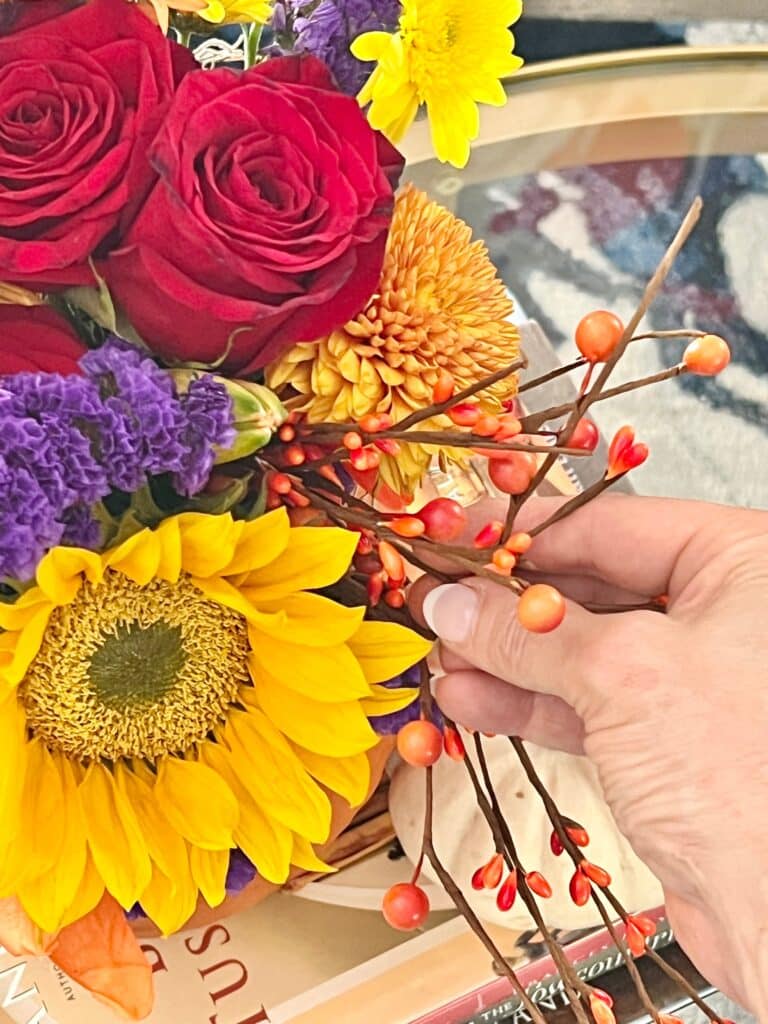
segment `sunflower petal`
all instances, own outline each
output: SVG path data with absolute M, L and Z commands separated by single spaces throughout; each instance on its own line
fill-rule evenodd
M 371 776 L 370 761 L 365 753 L 354 754 L 343 758 L 329 757 L 309 750 L 293 744 L 293 749 L 309 773 L 314 778 L 325 787 L 340 795 L 353 807 L 361 805 L 367 797 L 370 789 Z
M 61 780 L 50 753 L 39 739 L 34 739 L 26 745 L 26 768 L 19 823 L 19 835 L 33 837 L 47 836 L 47 842 L 12 842 L 6 847 L 0 877 L 0 890 L 5 895 L 17 890 L 23 881 L 35 878 L 52 868 L 56 861 L 61 845 L 61 831 L 59 819 L 63 799 Z
M 145 528 L 131 536 L 106 556 L 106 562 L 109 567 L 120 572 L 139 586 L 144 586 L 157 575 L 161 554 L 161 542 L 157 533 Z
M 160 546 L 160 555 L 157 570 L 157 577 L 171 583 L 177 582 L 181 571 L 182 550 L 181 545 L 181 536 L 178 522 L 176 517 L 172 517 L 163 521 L 155 532 Z
M 21 903 L 34 922 L 47 932 L 54 932 L 60 927 L 67 911 L 74 901 L 80 888 L 86 868 L 87 852 L 85 826 L 76 781 L 69 762 L 64 758 L 52 759 L 54 769 L 59 776 L 61 787 L 61 798 L 56 816 L 57 829 L 62 839 L 53 863 L 43 872 L 20 886 L 18 892 Z M 50 833 L 37 832 L 32 835 L 50 835 Z
M 118 903 L 108 894 L 104 894 L 97 907 L 84 917 L 62 930 L 49 951 L 50 959 L 68 975 L 107 1005 L 122 1012 L 133 1020 L 140 1020 L 151 1012 L 154 999 L 152 970 Z
M 345 643 L 330 647 L 306 647 L 261 634 L 259 630 L 250 628 L 251 651 L 248 660 L 254 685 L 279 673 L 279 682 L 297 693 L 322 703 L 354 700 L 369 695 L 371 691 L 359 663 Z
M 208 578 L 193 577 L 191 581 L 207 598 L 242 615 L 248 621 L 259 625 L 276 616 L 268 616 L 260 612 L 251 602 L 244 592 L 227 580 L 217 576 Z
M 50 603 L 49 598 L 37 587 L 33 587 L 20 596 L 13 604 L 0 603 L 0 626 L 3 630 L 16 631 L 21 629 L 39 609 L 40 605 Z
M 290 523 L 286 509 L 282 507 L 245 523 L 236 545 L 232 560 L 220 571 L 223 576 L 230 576 L 258 569 L 272 562 L 283 553 L 289 541 Z
M 367 716 L 379 716 L 392 714 L 410 706 L 418 697 L 418 689 L 409 687 L 397 688 L 390 688 L 383 686 L 374 686 L 372 696 L 361 701 L 361 707 Z
M 153 865 L 152 879 L 142 894 L 140 902 L 143 910 L 157 926 L 165 937 L 180 930 L 190 920 L 196 909 L 198 901 L 198 888 L 192 876 L 187 857 L 187 863 L 183 873 L 175 875 L 172 880 L 164 875 L 157 866 Z
M 52 605 L 47 603 L 39 606 L 31 617 L 16 636 L 16 642 L 10 662 L 4 665 L 2 669 L 2 678 L 9 686 L 16 686 L 22 681 L 28 669 L 38 652 L 53 609 Z
M 247 712 L 232 711 L 223 734 L 230 750 L 235 768 L 263 812 L 281 822 L 290 829 L 316 842 L 325 842 L 329 835 L 331 819 L 331 805 L 327 796 L 309 775 L 285 739 L 262 712 L 250 707 Z
M 380 683 L 392 679 L 425 658 L 431 649 L 433 644 L 406 627 L 393 623 L 367 621 L 362 623 L 357 633 L 349 640 L 349 646 L 360 664 L 369 683 Z
M 246 592 L 257 604 L 261 600 L 274 600 L 298 591 L 320 589 L 336 582 L 349 567 L 359 539 L 359 534 L 333 527 L 296 527 L 291 530 L 288 544 L 284 552 L 270 564 L 249 574 L 246 583 Z
M 90 765 L 79 787 L 85 819 L 89 845 L 95 865 L 102 877 L 107 888 L 124 908 L 129 909 L 138 899 L 151 878 L 151 865 L 147 848 L 133 809 L 125 796 L 115 785 L 112 774 L 101 764 L 95 762 Z
M 278 639 L 289 637 L 292 643 L 315 647 L 331 646 L 344 643 L 357 632 L 365 614 L 365 607 L 348 608 L 320 595 L 302 592 L 288 595 L 275 601 L 259 601 L 259 610 L 273 614 L 274 618 L 260 624 L 259 629 Z
M 84 873 L 74 900 L 67 909 L 60 923 L 61 929 L 73 923 L 92 911 L 99 903 L 105 891 L 105 886 L 89 851 L 87 855 Z
M 338 871 L 334 866 L 328 864 L 318 857 L 312 845 L 302 836 L 294 834 L 294 844 L 291 858 L 292 864 L 306 871 L 328 874 Z
M 191 846 L 189 850 L 190 866 L 194 880 L 205 900 L 212 909 L 218 906 L 224 901 L 226 895 L 226 880 L 230 858 L 230 850 L 202 850 L 195 846 Z
M 200 759 L 218 773 L 226 781 L 237 797 L 240 811 L 240 819 L 234 834 L 235 842 L 256 867 L 260 875 L 269 882 L 280 885 L 287 880 L 290 870 L 290 861 L 292 846 L 292 833 L 286 826 L 266 815 L 234 767 L 231 752 L 220 744 L 206 742 L 200 745 Z
M 231 790 L 218 774 L 200 762 L 183 760 L 173 757 L 165 757 L 160 761 L 157 781 L 154 792 L 158 805 L 167 818 L 170 825 L 192 844 L 208 850 L 230 849 L 233 845 L 233 833 L 238 821 L 238 804 Z
M 103 561 L 101 556 L 94 552 L 74 547 L 55 547 L 45 554 L 36 568 L 36 581 L 41 591 L 56 605 L 70 604 L 78 592 L 82 582 L 81 575 L 95 583 L 99 583 L 103 575 Z
M 193 576 L 208 577 L 216 575 L 232 561 L 244 525 L 243 521 L 234 521 L 229 513 L 214 515 L 190 512 L 183 513 L 176 517 L 180 529 L 182 557 L 182 568 Z
M 358 701 L 349 701 L 330 703 L 316 701 L 281 684 L 273 678 L 260 680 L 254 688 L 259 703 L 267 715 L 284 734 L 297 744 L 315 752 L 331 756 L 344 757 L 371 749 L 378 743 L 378 738 L 371 727 Z
M 169 823 L 157 802 L 152 787 L 144 778 L 140 778 L 121 763 L 115 767 L 115 784 L 133 807 L 151 859 L 166 877 L 173 880 L 184 875 L 188 870 L 188 856 L 185 842 L 181 836 Z
M 3 769 L 0 775 L 0 820 L 3 824 L 0 844 L 15 837 L 19 828 L 27 761 L 27 750 L 24 715 L 14 692 L 0 706 L 0 749 L 3 761 Z

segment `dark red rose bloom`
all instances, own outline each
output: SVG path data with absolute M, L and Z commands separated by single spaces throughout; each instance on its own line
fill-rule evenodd
M 356 102 L 338 91 L 326 66 L 313 57 L 276 57 L 240 75 L 226 69 L 187 75 L 150 153 L 160 177 L 120 248 L 112 252 L 105 267 L 109 287 L 144 340 L 163 357 L 212 363 L 230 349 L 225 365 L 229 371 L 248 372 L 261 367 L 296 341 L 314 340 L 356 315 L 377 288 L 393 205 L 393 191 L 404 160 L 383 137 L 371 129 Z
M 13 21 L 13 4 L 0 38 L 0 279 L 39 289 L 94 282 L 87 259 L 104 253 L 116 243 L 150 189 L 154 175 L 145 155 L 182 75 L 195 65 L 190 53 L 167 40 L 135 6 L 122 0 L 94 0 L 82 6 L 38 0 L 21 5 L 23 9 Z
M 49 306 L 28 307 L 0 304 L 0 376 L 24 372 L 53 372 L 65 375 L 79 373 L 78 360 L 88 350 L 67 320 Z

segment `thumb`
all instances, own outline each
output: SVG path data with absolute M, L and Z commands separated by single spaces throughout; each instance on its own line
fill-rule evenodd
M 529 632 L 517 620 L 517 596 L 491 581 L 474 578 L 461 583 L 441 585 L 430 591 L 423 600 L 422 614 L 430 627 L 449 651 L 485 672 L 525 689 L 560 697 L 578 710 L 592 687 L 594 673 L 588 672 L 585 651 L 593 652 L 604 636 L 604 617 L 591 614 L 577 604 L 568 601 L 565 617 L 557 629 L 545 635 Z

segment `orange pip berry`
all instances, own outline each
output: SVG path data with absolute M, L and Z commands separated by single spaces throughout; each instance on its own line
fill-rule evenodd
M 293 425 L 286 423 L 281 426 L 278 432 L 278 436 L 281 441 L 285 443 L 290 443 L 296 438 L 296 431 Z
M 603 310 L 598 310 L 584 316 L 577 326 L 575 334 L 575 340 L 577 347 L 584 358 L 592 363 L 603 362 L 609 358 L 622 338 L 624 331 L 624 326 L 621 320 L 613 313 Z
M 565 830 L 567 835 L 576 846 L 583 848 L 589 845 L 590 839 L 588 832 L 579 824 L 573 822 L 565 826 Z
M 269 477 L 268 484 L 269 489 L 280 495 L 286 495 L 294 488 L 290 477 L 283 473 L 276 472 Z
M 397 734 L 397 750 L 404 761 L 413 766 L 427 767 L 436 763 L 443 751 L 443 736 L 439 728 L 430 722 L 423 720 L 417 720 L 408 723 L 401 728 Z
M 418 537 L 424 534 L 426 529 L 424 522 L 420 519 L 414 516 L 406 516 L 393 519 L 387 524 L 391 530 L 400 536 L 406 538 L 413 538 Z
M 477 423 L 480 417 L 480 410 L 477 404 L 469 402 L 462 402 L 450 408 L 447 413 L 452 422 L 458 426 L 467 427 L 474 427 Z
M 384 601 L 387 606 L 394 609 L 399 609 L 404 607 L 406 600 L 404 592 L 400 589 L 396 589 L 387 591 L 384 596 Z
M 626 922 L 625 937 L 626 943 L 630 951 L 636 958 L 643 956 L 646 950 L 645 943 L 645 936 L 630 919 Z
M 509 574 L 516 564 L 517 560 L 515 556 L 503 546 L 495 550 L 492 556 L 492 562 L 495 569 L 504 574 Z
M 592 420 L 586 417 L 582 417 L 577 423 L 567 443 L 569 447 L 590 452 L 594 451 L 599 441 L 600 435 L 597 427 Z
M 421 926 L 428 916 L 430 907 L 429 900 L 423 889 L 412 883 L 399 883 L 390 888 L 383 897 L 382 912 L 387 922 L 395 929 L 405 931 L 411 931 Z
M 532 542 L 532 538 L 528 533 L 522 532 L 516 532 L 511 535 L 504 545 L 506 549 L 516 555 L 520 555 L 524 554 L 530 549 Z
M 563 620 L 566 612 L 566 603 L 561 593 L 554 587 L 548 584 L 533 584 L 525 590 L 518 601 L 517 612 L 518 621 L 526 629 L 535 633 L 547 633 L 558 627 Z
M 500 418 L 492 414 L 481 413 L 472 431 L 475 435 L 483 437 L 492 437 L 497 433 L 501 426 Z
M 302 465 L 306 460 L 306 454 L 302 446 L 298 444 L 290 444 L 285 450 L 284 457 L 287 464 L 294 467 Z
M 432 395 L 433 403 L 440 404 L 450 399 L 455 394 L 455 381 L 452 375 L 449 371 L 442 369 L 439 374 L 437 383 L 435 384 Z
M 483 884 L 486 889 L 494 889 L 500 884 L 503 871 L 504 863 L 503 855 L 497 852 L 483 868 Z
M 611 884 L 611 876 L 605 869 L 586 860 L 582 860 L 580 867 L 583 873 L 593 882 L 601 888 L 605 888 Z
M 577 906 L 582 906 L 586 905 L 591 896 L 592 889 L 591 882 L 581 870 L 577 869 L 570 881 L 569 886 L 570 897 Z
M 359 450 L 364 445 L 360 434 L 354 431 L 348 431 L 342 439 L 342 445 L 349 451 L 354 451 Z
M 553 892 L 551 886 L 545 877 L 539 871 L 534 871 L 526 873 L 526 882 L 530 890 L 542 898 L 547 899 L 551 897 Z
M 446 726 L 443 734 L 443 744 L 445 753 L 454 761 L 463 761 L 466 756 L 466 750 L 462 739 L 457 730 L 449 726 Z
M 589 998 L 591 1014 L 596 1024 L 616 1024 L 616 1018 L 610 1005 L 596 993 L 592 992 Z
M 491 521 L 484 526 L 478 533 L 474 539 L 473 543 L 475 548 L 482 549 L 494 547 L 499 543 L 504 530 L 504 523 L 500 521 Z
M 608 456 L 607 478 L 611 478 L 629 471 L 637 467 L 646 461 L 649 453 L 648 447 L 642 443 L 636 443 L 634 429 L 630 426 L 624 426 L 617 431 L 610 445 Z
M 550 846 L 552 853 L 556 856 L 561 856 L 565 849 L 557 831 L 553 829 L 550 836 Z
M 406 575 L 405 564 L 402 557 L 396 549 L 387 541 L 384 540 L 379 542 L 378 552 L 382 565 L 389 578 L 396 581 L 403 581 Z
M 497 894 L 496 901 L 497 906 L 500 911 L 505 912 L 511 909 L 514 904 L 516 898 L 518 886 L 517 871 L 513 870 L 507 877 L 501 886 Z
M 692 341 L 685 350 L 683 356 L 683 362 L 688 370 L 696 375 L 713 376 L 719 374 L 730 363 L 731 355 L 729 346 L 722 337 L 711 334 L 707 334 Z
M 628 917 L 628 921 L 632 923 L 644 936 L 651 937 L 656 934 L 657 928 L 656 923 L 649 917 L 642 915 L 633 915 Z

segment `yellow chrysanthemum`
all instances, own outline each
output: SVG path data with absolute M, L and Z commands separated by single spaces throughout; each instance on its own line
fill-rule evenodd
M 372 412 L 389 412 L 397 422 L 429 404 L 441 369 L 449 370 L 461 390 L 515 360 L 519 352 L 519 332 L 509 319 L 514 306 L 481 241 L 472 242 L 470 227 L 414 187 L 403 188 L 396 201 L 379 289 L 359 316 L 317 343 L 300 343 L 266 369 L 267 384 L 286 393 L 287 404 L 306 413 L 309 422 L 350 422 Z M 382 457 L 381 474 L 388 485 L 401 494 L 410 495 L 424 473 L 435 450 L 431 446 L 404 443 L 397 458 Z M 516 392 L 516 377 L 510 376 L 480 396 L 491 409 Z M 419 424 L 418 430 L 451 429 L 452 423 L 444 416 Z M 450 453 L 460 458 L 459 449 Z
M 513 53 L 514 38 L 509 28 L 522 14 L 522 0 L 403 0 L 399 29 L 394 35 L 383 32 L 366 32 L 352 43 L 352 53 L 362 61 L 377 61 L 377 66 L 358 96 L 361 105 L 369 105 L 369 122 L 395 142 L 402 139 L 415 117 L 420 105 L 426 105 L 434 148 L 439 159 L 462 168 L 468 161 L 471 141 L 477 137 L 479 130 L 478 102 L 502 107 L 506 101 L 505 91 L 500 80 L 521 67 L 522 59 Z
M 137 901 L 166 934 L 182 926 L 194 911 L 199 892 L 212 907 L 222 902 L 231 849 L 241 848 L 268 882 L 284 883 L 292 865 L 323 871 L 312 845 L 327 840 L 331 820 L 330 789 L 356 805 L 364 799 L 370 782 L 366 752 L 379 741 L 366 716 L 391 705 L 394 691 L 378 686 L 424 656 L 427 644 L 409 630 L 390 624 L 363 622 L 363 608 L 345 608 L 311 591 L 330 585 L 346 571 L 356 546 L 356 535 L 334 528 L 291 528 L 284 509 L 249 522 L 234 521 L 230 515 L 180 514 L 102 554 L 75 548 L 53 548 L 38 565 L 35 584 L 14 603 L 0 606 L 0 747 L 4 761 L 0 785 L 0 896 L 16 896 L 33 923 L 51 933 L 95 909 L 106 890 L 126 909 Z M 394 690 L 395 705 L 404 706 L 414 693 Z

